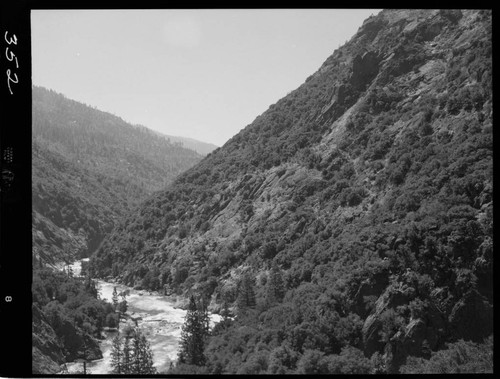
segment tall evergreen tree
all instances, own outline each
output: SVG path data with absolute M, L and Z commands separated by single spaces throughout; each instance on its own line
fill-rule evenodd
M 133 346 L 133 374 L 156 374 L 157 372 L 153 364 L 153 355 L 149 344 L 145 336 L 137 329 L 134 335 Z
M 118 303 L 118 294 L 116 286 L 115 285 L 113 290 L 112 297 L 112 302 L 115 310 L 116 310 Z
M 125 330 L 124 335 L 123 351 L 122 358 L 123 358 L 122 363 L 122 373 L 127 374 L 132 373 L 133 365 L 133 350 L 131 341 L 132 337 L 132 330 L 133 329 L 129 328 Z
M 122 344 L 119 333 L 118 332 L 114 338 L 113 337 L 111 356 L 112 360 L 111 361 L 111 365 L 113 369 L 112 372 L 114 374 L 119 374 L 123 373 L 122 370 L 122 363 L 123 357 Z
M 124 332 L 124 338 L 121 338 L 118 333 L 113 340 L 112 350 L 111 354 L 112 360 L 111 365 L 113 368 L 112 374 L 156 374 L 157 372 L 153 362 L 153 356 L 150 345 L 145 336 L 137 329 L 127 328 Z
M 256 304 L 255 289 L 254 291 L 255 286 L 255 282 L 253 278 L 249 272 L 245 272 L 242 277 L 238 289 L 237 306 L 240 311 L 250 308 L 254 307 Z
M 208 336 L 209 334 L 210 326 L 209 328 L 210 320 L 210 319 L 208 311 L 208 307 L 206 303 L 206 299 L 202 298 L 197 306 L 199 314 L 201 330 L 202 331 L 204 336 Z
M 231 320 L 230 315 L 231 315 L 228 304 L 226 300 L 224 300 L 223 303 L 221 312 L 222 320 L 224 327 L 228 326 L 231 322 Z
M 266 300 L 269 305 L 282 301 L 285 293 L 283 280 L 281 272 L 276 263 L 274 261 L 269 274 L 269 278 L 266 285 Z
M 204 348 L 209 332 L 209 322 L 208 312 L 203 302 L 201 302 L 199 307 L 196 303 L 194 296 L 191 295 L 190 302 L 181 334 L 180 351 L 179 349 L 178 359 L 179 363 L 202 366 L 206 363 L 206 358 L 204 354 Z
M 93 297 L 98 298 L 99 292 L 96 283 L 92 278 L 90 272 L 89 270 L 85 278 L 85 288 L 87 292 L 93 296 Z

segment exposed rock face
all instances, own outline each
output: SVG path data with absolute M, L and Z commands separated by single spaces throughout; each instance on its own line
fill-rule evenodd
M 416 317 L 411 316 L 403 329 L 399 328 L 387 341 L 381 341 L 381 334 L 384 324 L 384 315 L 388 310 L 396 311 L 398 307 L 407 305 L 416 297 L 413 289 L 402 284 L 398 287 L 389 288 L 376 302 L 375 311 L 366 318 L 363 328 L 364 353 L 369 356 L 378 351 L 385 351 L 386 362 L 391 372 L 396 372 L 408 355 L 429 357 L 431 350 L 435 350 L 441 346 L 447 333 L 446 318 L 433 302 L 429 300 L 418 313 Z
M 446 333 L 446 323 L 442 313 L 432 304 L 425 307 L 425 313 L 421 318 L 411 319 L 403 331 L 399 331 L 393 336 L 385 347 L 385 351 L 386 363 L 389 369 L 389 373 L 397 373 L 399 368 L 405 361 L 407 356 L 412 356 L 430 358 L 430 351 L 435 351 L 442 345 L 443 339 Z
M 90 360 L 100 359 L 102 356 L 98 341 L 83 333 L 68 321 L 64 320 L 58 331 L 62 338 L 58 336 L 38 307 L 34 306 L 32 309 L 32 326 L 33 330 L 32 345 L 32 372 L 41 374 L 56 373 L 61 370 L 60 365 L 66 362 L 85 357 Z
M 354 89 L 360 91 L 364 90 L 371 80 L 373 80 L 378 73 L 379 69 L 379 63 L 381 59 L 378 54 L 372 51 L 368 51 L 361 55 L 357 55 L 353 60 L 352 67 L 352 74 L 350 80 L 350 82 Z
M 408 355 L 413 355 L 418 356 L 426 353 L 421 350 L 425 341 L 428 349 L 434 350 L 438 348 L 442 342 L 441 338 L 446 334 L 446 324 L 444 316 L 440 310 L 432 303 L 425 307 L 425 308 L 423 317 L 413 320 L 407 325 L 405 335 Z
M 58 374 L 61 370 L 61 366 L 56 361 L 52 360 L 49 356 L 45 354 L 37 347 L 33 346 L 32 349 L 32 374 Z M 34 345 L 37 342 L 33 341 Z
M 479 341 L 491 334 L 493 330 L 493 306 L 480 294 L 475 289 L 471 289 L 465 294 L 461 300 L 457 302 L 453 308 L 449 317 L 449 321 L 451 325 L 452 332 L 456 339 L 461 339 Z
M 374 298 L 378 299 L 384 291 L 389 283 L 389 271 L 384 271 L 384 272 L 377 274 L 372 277 L 366 279 L 360 284 L 358 289 L 356 293 L 353 298 L 353 304 L 352 311 L 357 314 L 364 319 L 367 317 L 370 311 L 367 307 L 367 303 L 369 300 L 369 298 Z
M 32 372 L 35 374 L 40 373 L 38 374 L 56 373 L 60 371 L 60 367 L 59 365 L 65 362 L 64 347 L 59 341 L 54 331 L 50 326 L 38 307 L 32 307 L 32 328 L 38 332 L 32 334 Z
M 362 332 L 363 334 L 364 350 L 366 355 L 370 356 L 377 351 L 381 351 L 384 347 L 385 343 L 381 341 L 380 333 L 383 325 L 382 320 L 382 314 L 389 310 L 394 309 L 398 306 L 409 303 L 409 294 L 403 289 L 397 288 L 395 289 L 389 289 L 376 300 L 374 312 L 367 317 L 364 323 Z

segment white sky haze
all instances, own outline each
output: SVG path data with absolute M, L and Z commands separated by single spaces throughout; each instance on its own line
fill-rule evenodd
M 379 11 L 364 9 L 331 9 L 327 10 L 33 10 L 31 14 L 32 32 L 32 83 L 60 92 L 70 98 L 114 114 L 133 124 L 140 124 L 165 134 L 189 137 L 221 146 L 279 99 L 302 84 L 309 75 L 313 74 L 333 51 L 350 39 L 356 32 L 366 18 Z

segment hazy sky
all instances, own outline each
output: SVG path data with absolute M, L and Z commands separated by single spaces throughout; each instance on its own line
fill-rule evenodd
M 50 88 L 71 98 L 112 113 L 134 124 L 140 124 L 167 134 L 189 137 L 221 145 L 252 121 L 272 104 L 304 82 L 306 78 L 317 70 L 330 54 L 353 36 L 366 18 L 379 10 L 330 10 L 41 10 L 32 10 L 32 64 L 33 84 Z

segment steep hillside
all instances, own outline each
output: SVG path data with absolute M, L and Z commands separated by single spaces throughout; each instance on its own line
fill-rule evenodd
M 397 372 L 409 356 L 431 357 L 431 352 L 445 348 L 445 344 L 463 339 L 479 343 L 492 333 L 492 80 L 491 11 L 451 10 L 384 11 L 366 20 L 355 36 L 336 51 L 300 87 L 276 103 L 232 139 L 178 178 L 165 190 L 146 200 L 137 211 L 122 220 L 92 257 L 91 264 L 101 276 L 113 275 L 126 283 L 185 295 L 192 292 L 210 299 L 215 311 L 226 301 L 239 317 L 214 334 L 206 348 L 208 372 L 245 373 L 302 373 Z M 257 305 L 238 301 L 249 288 L 242 276 L 251 278 Z M 352 369 L 350 362 L 362 362 Z
M 86 256 L 95 249 L 102 240 L 105 234 L 111 230 L 116 218 L 129 210 L 136 199 L 132 198 L 134 194 L 138 198 L 146 196 L 143 190 L 123 181 L 116 181 L 69 162 L 59 154 L 51 152 L 41 147 L 37 143 L 33 143 L 32 156 L 33 178 L 32 183 L 33 251 L 35 260 L 39 259 L 51 265 L 78 257 Z M 127 187 L 129 193 L 122 190 Z
M 215 150 L 218 146 L 213 144 L 199 141 L 188 137 L 172 136 L 168 135 L 167 138 L 171 141 L 175 143 L 179 143 L 186 148 L 196 151 L 199 154 L 204 156 Z
M 33 87 L 33 149 L 32 168 L 33 234 L 34 259 L 54 264 L 59 261 L 87 255 L 97 248 L 103 237 L 112 227 L 117 217 L 122 216 L 154 191 L 161 189 L 171 182 L 176 175 L 190 167 L 201 159 L 200 155 L 166 139 L 143 127 L 135 127 L 114 116 L 69 99 L 52 91 L 39 87 Z
M 115 327 L 118 317 L 113 306 L 99 298 L 97 286 L 90 276 L 84 277 L 75 277 L 70 273 L 61 272 L 46 268 L 34 268 L 32 286 L 32 374 L 48 374 L 61 373 L 61 365 L 79 358 L 94 359 L 102 358 L 99 342 L 102 338 L 103 327 Z

